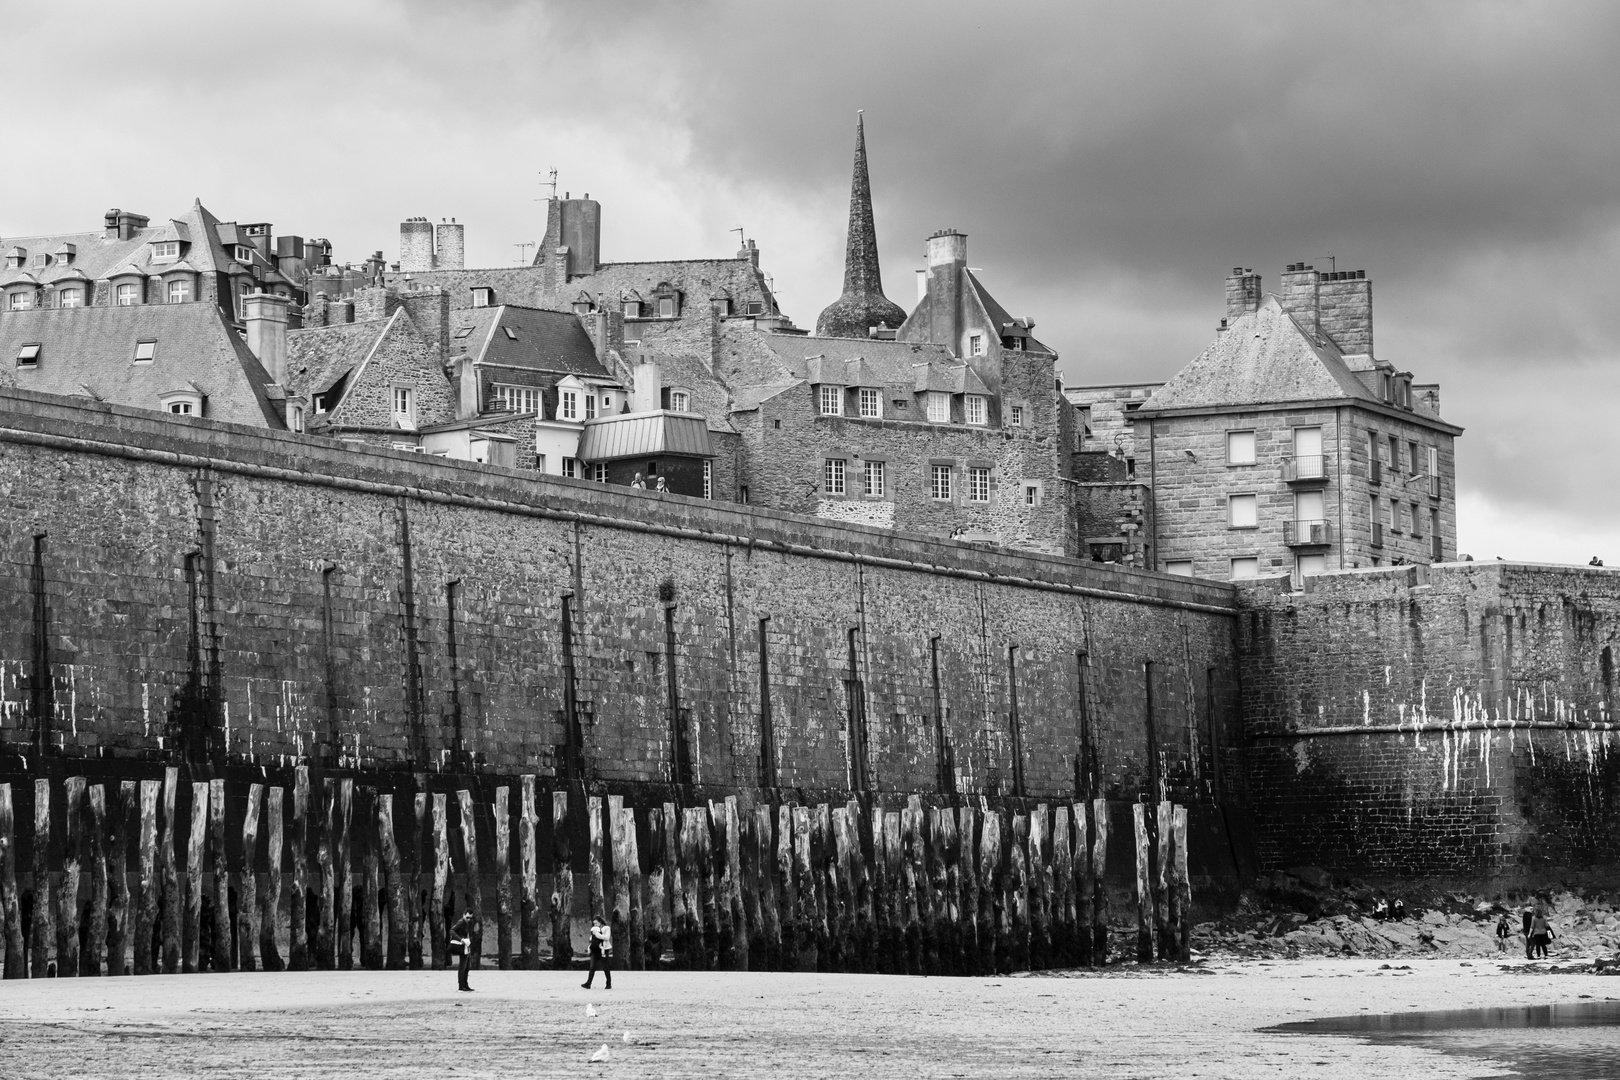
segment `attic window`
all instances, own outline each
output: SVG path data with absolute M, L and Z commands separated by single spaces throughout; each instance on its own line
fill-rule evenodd
M 494 294 L 493 289 L 488 287 L 472 288 L 472 306 L 477 308 L 493 306 Z
M 753 316 L 757 316 L 763 314 L 763 303 L 760 301 L 749 301 L 746 305 L 746 314 Z
M 969 338 L 969 353 L 973 356 L 979 356 L 984 354 L 983 335 L 979 334 L 972 334 Z
M 143 339 L 137 341 L 134 357 L 134 363 L 149 363 L 154 360 L 156 343 L 155 339 Z
M 690 397 L 688 392 L 683 390 L 671 390 L 669 398 L 669 407 L 671 411 L 684 413 L 690 411 Z
M 250 246 L 242 245 L 235 245 L 234 250 L 234 260 L 247 266 L 253 262 L 253 253 L 254 249 Z
M 677 314 L 677 303 L 675 297 L 660 297 L 658 300 L 658 314 L 660 318 L 674 318 Z
M 641 317 L 641 302 L 638 300 L 625 300 L 622 304 L 622 313 L 624 318 L 629 319 L 637 319 Z
M 22 367 L 37 367 L 38 358 L 42 343 L 23 343 L 20 348 L 16 358 L 17 366 Z
M 33 256 L 33 265 L 37 267 L 44 267 L 49 265 L 51 261 L 51 256 L 47 253 L 40 252 Z
M 459 339 L 469 337 L 472 333 L 474 328 L 470 326 L 460 327 L 455 333 L 454 337 Z
M 518 341 L 518 336 L 515 330 L 509 326 L 502 326 L 505 334 L 510 341 Z
M 152 247 L 152 256 L 153 260 L 175 259 L 179 258 L 179 241 L 165 241 L 163 242 L 153 242 Z
M 711 303 L 715 314 L 721 317 L 728 317 L 731 313 L 731 302 L 729 298 L 723 297 L 712 298 Z

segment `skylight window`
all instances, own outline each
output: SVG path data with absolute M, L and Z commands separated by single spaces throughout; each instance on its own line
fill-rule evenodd
M 36 367 L 42 343 L 25 343 L 20 348 L 16 360 L 18 367 Z
M 473 332 L 474 327 L 468 326 L 460 327 L 453 336 L 459 339 L 469 337 Z
M 156 341 L 152 339 L 145 339 L 137 341 L 134 358 L 135 363 L 150 363 L 155 359 L 155 353 Z
M 503 329 L 508 339 L 514 341 L 518 340 L 518 336 L 515 330 L 509 326 L 505 326 Z

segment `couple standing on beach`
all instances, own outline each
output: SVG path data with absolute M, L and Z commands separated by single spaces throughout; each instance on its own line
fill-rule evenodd
M 605 977 L 605 989 L 612 989 L 612 932 L 600 916 L 593 917 L 590 933 L 590 968 L 583 988 L 590 989 L 596 972 L 600 967 Z M 470 909 L 450 929 L 450 944 L 452 955 L 458 956 L 458 991 L 470 993 L 469 976 L 474 918 Z
M 1547 958 L 1549 942 L 1557 936 L 1552 927 L 1545 904 L 1538 900 L 1534 905 L 1524 907 L 1522 914 L 1522 935 L 1525 940 L 1526 959 Z M 1505 911 L 1499 918 L 1496 931 L 1499 951 L 1506 952 L 1510 933 L 1508 915 Z

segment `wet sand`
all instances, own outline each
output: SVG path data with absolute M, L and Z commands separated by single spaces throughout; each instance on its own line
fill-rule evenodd
M 1495 1074 L 1489 1063 L 1421 1047 L 1380 1045 L 1349 1037 L 1259 1033 L 1261 1027 L 1318 1017 L 1428 1009 L 1520 1006 L 1620 997 L 1620 978 L 1453 959 L 1398 961 L 1411 969 L 1381 968 L 1382 960 L 1221 961 L 1175 972 L 1116 967 L 1105 972 L 961 979 L 767 973 L 621 972 L 612 991 L 580 989 L 580 972 L 474 972 L 475 994 L 456 993 L 454 972 L 356 972 L 210 975 L 0 982 L 0 1077 L 198 1076 L 342 1078 L 453 1076 L 754 1077 L 935 1077 L 1282 1078 L 1481 1077 Z M 603 1064 L 587 1060 L 604 1043 L 610 1056 Z

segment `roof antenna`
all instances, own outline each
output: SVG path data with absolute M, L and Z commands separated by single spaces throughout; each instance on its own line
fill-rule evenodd
M 1336 272 L 1336 258 L 1332 253 L 1317 258 L 1326 258 L 1330 263 L 1330 272 Z
M 549 198 L 555 201 L 558 182 L 558 170 L 553 166 L 549 171 L 548 179 L 542 182 L 542 186 L 549 186 L 551 190 Z M 538 199 L 534 201 L 542 201 Z
M 739 234 L 739 248 L 746 246 L 746 237 L 742 225 L 728 230 Z
M 536 242 L 520 242 L 513 245 L 520 248 L 520 257 L 518 265 L 527 265 L 527 257 L 525 249 L 537 246 Z

